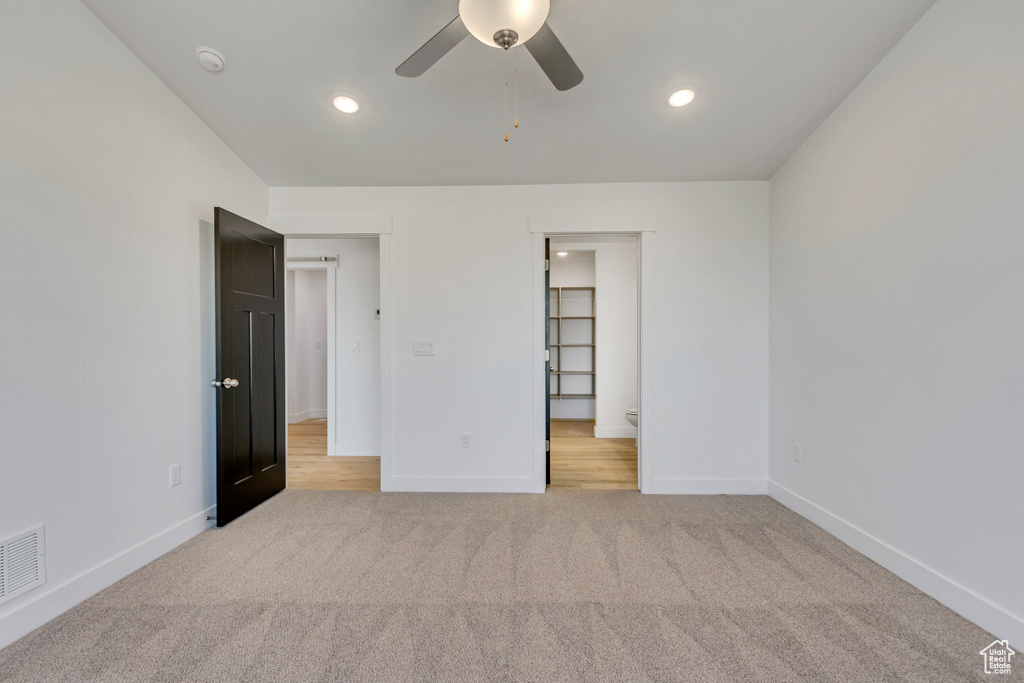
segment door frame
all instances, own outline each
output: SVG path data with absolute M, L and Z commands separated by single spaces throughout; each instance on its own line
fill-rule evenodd
M 336 358 L 337 354 L 336 339 L 337 294 L 336 287 L 339 260 L 338 255 L 323 254 L 334 261 L 288 261 L 288 246 L 289 238 L 285 235 L 285 308 L 286 322 L 292 320 L 295 312 L 288 304 L 289 298 L 287 271 L 296 270 L 322 270 L 326 272 L 327 340 L 327 393 L 328 455 L 337 455 L 331 451 L 335 449 L 337 424 L 336 407 Z M 286 365 L 286 398 L 287 394 L 288 374 Z
M 393 435 L 392 394 L 392 310 L 391 300 L 392 282 L 392 249 L 393 217 L 389 215 L 337 215 L 315 216 L 271 215 L 267 221 L 268 226 L 284 235 L 286 246 L 289 240 L 302 238 L 323 239 L 340 239 L 358 237 L 375 237 L 379 239 L 380 333 L 380 414 L 381 418 L 380 449 L 381 464 L 380 479 L 382 492 L 392 491 L 392 457 Z
M 534 215 L 530 217 L 530 230 L 533 239 L 534 289 L 534 490 L 538 494 L 546 491 L 546 404 L 549 399 L 546 392 L 545 329 L 545 306 L 549 294 L 545 287 L 545 238 L 593 236 L 621 235 L 637 237 L 638 299 L 637 351 L 638 355 L 638 488 L 641 493 L 652 492 L 653 477 L 649 444 L 653 442 L 654 422 L 651 418 L 654 405 L 652 398 L 653 377 L 652 358 L 652 327 L 651 291 L 653 258 L 657 220 L 655 214 L 573 214 Z

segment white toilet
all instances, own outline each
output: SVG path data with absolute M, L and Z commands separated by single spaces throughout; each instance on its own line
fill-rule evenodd
M 636 426 L 638 425 L 638 409 L 634 406 L 626 411 L 626 419 L 631 425 Z
M 635 405 L 626 411 L 626 419 L 629 423 L 635 427 L 639 426 L 638 425 L 638 410 Z

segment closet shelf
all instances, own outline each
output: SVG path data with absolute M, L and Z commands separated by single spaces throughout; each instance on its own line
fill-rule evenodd
M 596 289 L 592 287 L 551 287 L 549 293 L 549 346 L 551 353 L 549 379 L 550 399 L 596 399 Z M 577 324 L 571 321 L 590 321 Z M 590 315 L 568 315 L 587 313 Z

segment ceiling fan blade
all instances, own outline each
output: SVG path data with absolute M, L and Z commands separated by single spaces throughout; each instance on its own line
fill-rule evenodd
M 537 33 L 524 43 L 526 47 L 548 77 L 559 91 L 569 90 L 582 82 L 584 75 L 546 22 Z
M 439 32 L 396 69 L 396 75 L 410 78 L 419 77 L 466 37 L 470 35 L 460 16 L 458 16 Z

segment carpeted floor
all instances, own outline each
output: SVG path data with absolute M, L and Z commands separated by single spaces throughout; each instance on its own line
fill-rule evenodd
M 995 639 L 767 497 L 643 496 L 635 492 L 554 491 L 544 495 L 392 494 L 288 490 L 222 530 L 209 530 L 0 652 L 0 681 L 492 681 L 983 681 L 980 650 Z M 1022 663 L 1014 676 L 1000 680 L 1024 680 Z

